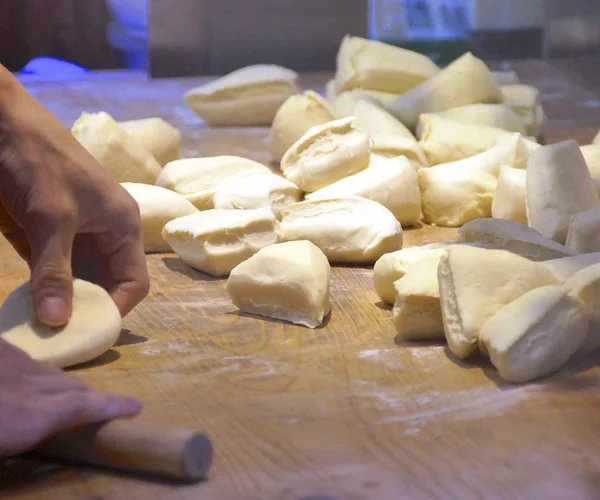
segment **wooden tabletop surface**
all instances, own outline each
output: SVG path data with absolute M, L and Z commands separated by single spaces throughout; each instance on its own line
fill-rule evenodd
M 145 421 L 197 428 L 211 436 L 215 447 L 215 464 L 207 481 L 196 485 L 177 485 L 146 481 L 135 477 L 15 459 L 0 462 L 0 499 L 120 500 L 191 499 L 245 500 L 550 499 L 600 499 L 600 372 L 597 359 L 577 360 L 555 377 L 531 385 L 513 386 L 503 383 L 486 361 L 458 362 L 442 344 L 404 345 L 396 340 L 389 310 L 381 304 L 372 287 L 372 269 L 359 267 L 334 268 L 332 286 L 332 316 L 324 327 L 314 330 L 240 315 L 224 294 L 224 282 L 186 268 L 173 254 L 147 257 L 153 285 L 149 297 L 125 319 L 125 329 L 117 345 L 101 358 L 72 372 L 96 388 L 137 396 L 145 402 Z M 181 79 L 150 82 L 137 73 L 103 75 L 75 83 L 29 82 L 30 91 L 69 126 L 82 111 L 106 110 L 119 120 L 161 115 L 183 131 L 185 155 L 235 154 L 267 162 L 266 129 L 208 129 L 183 105 L 181 95 L 197 81 Z M 600 98 L 594 83 L 543 61 L 514 64 L 523 81 L 541 88 L 549 119 L 548 141 L 573 137 L 586 144 L 600 127 Z M 27 277 L 26 266 L 0 241 L 1 282 L 0 300 Z M 454 231 L 425 228 L 406 232 L 406 246 L 453 238 Z M 327 74 L 304 77 L 305 85 L 322 89 Z

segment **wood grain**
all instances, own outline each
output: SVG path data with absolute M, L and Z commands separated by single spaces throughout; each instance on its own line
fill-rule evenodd
M 215 447 L 215 465 L 207 482 L 192 486 L 152 483 L 132 477 L 16 460 L 6 461 L 0 468 L 0 497 L 4 499 L 119 500 L 189 499 L 344 500 L 600 499 L 599 371 L 596 359 L 580 360 L 553 378 L 523 387 L 504 384 L 485 361 L 459 362 L 440 344 L 403 344 L 397 341 L 388 309 L 380 304 L 372 286 L 372 269 L 360 267 L 336 267 L 332 275 L 332 316 L 324 327 L 314 330 L 242 315 L 230 303 L 224 292 L 224 282 L 191 270 L 172 255 L 157 255 L 147 258 L 153 284 L 149 297 L 126 319 L 122 339 L 107 355 L 72 372 L 97 388 L 138 396 L 146 403 L 143 420 L 197 428 L 211 436 Z M 186 154 L 231 153 L 266 161 L 265 129 L 207 129 L 181 102 L 181 94 L 197 80 L 146 81 L 135 77 L 125 80 L 31 85 L 33 92 L 68 125 L 84 110 L 105 109 L 120 119 L 156 115 L 166 117 L 183 131 Z M 584 126 L 577 124 L 578 102 L 598 97 L 576 83 L 570 84 L 563 73 L 542 62 L 515 66 L 522 78 L 541 85 L 551 120 L 549 139 L 554 141 L 570 133 L 583 142 L 600 123 L 586 114 Z M 3 241 L 0 246 L 3 275 L 0 299 L 26 278 L 26 269 Z M 406 232 L 407 246 L 453 237 L 454 231 L 426 227 Z M 320 88 L 328 74 L 306 77 L 305 84 Z M 547 97 L 559 90 L 564 97 L 555 103 Z M 570 129 L 560 123 L 568 118 L 574 125 Z

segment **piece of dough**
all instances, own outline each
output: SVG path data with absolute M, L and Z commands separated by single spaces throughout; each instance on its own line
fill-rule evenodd
M 427 168 L 423 168 L 418 171 L 419 185 L 421 190 L 423 215 L 426 222 L 446 227 L 458 227 L 471 220 L 491 216 L 491 208 L 495 193 L 500 166 L 504 164 L 515 165 L 522 163 L 527 154 L 519 134 L 514 134 L 486 152 L 458 161 Z
M 403 234 L 401 225 L 390 211 L 380 204 L 359 196 L 351 196 L 301 202 L 290 205 L 284 209 L 281 223 L 285 240 L 310 240 L 321 249 L 331 262 L 362 263 L 373 263 L 384 254 L 401 248 L 403 243 Z
M 280 242 L 282 238 L 281 228 L 272 211 L 267 208 L 249 210 L 207 210 L 173 220 L 163 227 L 162 235 L 182 261 L 193 268 L 217 277 L 228 275 L 232 269 L 264 247 Z
M 358 88 L 352 90 L 345 91 L 335 95 L 332 99 L 328 101 L 334 111 L 339 118 L 354 116 L 354 108 L 359 101 L 364 100 L 377 104 L 385 108 L 400 96 L 395 94 Z
M 261 64 L 245 67 L 216 80 L 192 89 L 185 94 L 185 102 L 191 109 L 211 126 L 270 126 L 278 110 L 289 96 L 299 93 L 299 89 L 296 83 L 298 76 L 295 72 L 281 66 Z
M 439 116 L 452 120 L 479 125 L 484 125 L 499 128 L 510 132 L 514 132 L 526 135 L 527 133 L 525 125 L 522 119 L 509 107 L 503 104 L 472 104 L 434 113 Z
M 541 262 L 575 255 L 576 252 L 554 241 L 543 236 L 538 232 L 523 224 L 501 219 L 483 218 L 466 223 L 458 230 L 456 242 L 465 243 L 480 243 L 489 248 L 506 250 L 533 261 Z
M 441 258 L 438 270 L 440 297 L 445 333 L 449 347 L 456 356 L 462 359 L 468 358 L 476 349 L 481 328 L 498 311 L 532 289 L 551 284 L 557 284 L 556 277 L 541 263 L 534 262 L 504 250 L 492 250 L 459 245 L 449 247 Z
M 595 137 L 592 142 L 594 143 L 592 144 L 600 144 L 600 130 Z
M 274 160 L 280 162 L 287 150 L 312 127 L 330 122 L 336 119 L 334 112 L 321 96 L 312 91 L 308 91 L 303 94 L 290 96 L 277 111 L 268 137 L 269 149 Z
M 221 209 L 243 209 L 270 208 L 279 220 L 282 211 L 287 205 L 300 201 L 302 194 L 301 190 L 293 183 L 278 175 L 271 173 L 260 173 L 239 179 L 235 178 L 218 186 L 213 197 L 214 208 Z
M 171 220 L 194 213 L 198 211 L 185 197 L 175 192 L 157 186 L 135 183 L 123 183 L 122 185 L 137 202 L 140 210 L 141 224 L 145 253 L 162 252 L 170 252 L 170 247 L 164 240 L 161 233 L 165 225 Z
M 329 262 L 321 250 L 309 241 L 296 241 L 277 244 L 264 248 L 250 258 L 233 269 L 226 285 L 226 291 L 234 304 L 244 312 L 282 320 L 314 328 L 322 324 L 324 317 L 330 312 L 330 303 L 329 296 L 331 273 Z
M 574 250 L 579 253 L 584 253 L 600 252 L 600 206 L 589 210 L 572 215 L 566 241 L 566 246 Z
M 543 137 L 543 131 L 546 119 L 539 90 L 529 85 L 516 84 L 504 85 L 501 87 L 502 97 L 502 102 L 513 110 L 517 114 L 521 117 L 526 127 L 526 132 L 528 136 L 535 137 L 539 139 Z
M 500 170 L 491 212 L 492 216 L 497 219 L 503 219 L 523 224 L 528 224 L 526 208 L 526 180 L 527 174 L 525 169 L 514 168 L 508 165 L 503 165 Z
M 338 93 L 356 88 L 361 88 L 399 94 L 403 93 L 437 74 L 440 70 L 435 63 L 425 55 L 377 41 L 346 35 L 342 41 L 337 57 L 336 64 L 337 70 L 335 79 Z
M 524 383 L 550 374 L 560 369 L 580 348 L 587 337 L 588 329 L 588 320 L 581 302 L 573 298 L 559 286 L 544 286 L 530 291 L 500 310 L 486 322 L 481 331 L 480 340 L 501 377 L 509 382 Z
M 32 293 L 30 284 L 26 283 L 15 290 L 8 296 L 0 310 L 0 338 L 24 351 L 35 360 L 62 368 L 84 363 L 98 357 L 112 347 L 120 335 L 122 322 L 120 312 L 110 296 L 104 289 L 94 284 L 76 278 L 73 282 L 73 301 L 72 314 L 68 324 L 64 328 L 54 329 L 43 326 L 38 320 L 32 301 Z
M 559 283 L 564 283 L 575 274 L 583 269 L 595 264 L 600 263 L 600 252 L 583 254 L 546 261 L 541 263 L 552 272 Z
M 153 185 L 161 172 L 161 167 L 150 151 L 143 146 L 133 137 L 124 130 L 111 116 L 104 112 L 90 114 L 84 112 L 71 128 L 72 134 L 85 149 L 119 182 L 135 182 Z
M 564 142 L 543 147 L 532 153 L 527 166 L 527 212 L 529 225 L 545 236 L 563 244 L 566 242 L 571 216 L 578 213 L 600 206 L 600 201 L 583 156 L 576 141 L 570 140 Z
M 517 74 L 514 70 L 508 70 L 504 71 L 492 71 L 492 75 L 497 84 L 501 86 L 508 85 L 519 84 L 520 80 Z
M 380 257 L 375 264 L 373 276 L 374 280 L 374 286 L 377 293 L 383 301 L 389 304 L 394 304 L 396 300 L 396 296 L 395 283 L 409 272 L 413 268 L 422 263 L 426 263 L 437 269 L 441 256 L 449 246 L 455 244 L 454 242 L 441 242 L 420 246 L 411 247 L 387 253 Z
M 461 160 L 485 152 L 496 145 L 499 141 L 512 137 L 513 133 L 498 128 L 455 121 L 433 114 L 421 115 L 420 121 L 422 133 L 420 143 L 431 166 Z M 526 138 L 522 138 L 528 152 L 537 149 L 540 145 Z
M 354 126 L 365 131 L 370 136 L 372 143 L 371 152 L 390 157 L 404 155 L 418 167 L 427 165 L 427 159 L 419 143 L 409 130 L 400 122 L 377 104 L 366 100 L 359 100 L 354 107 L 353 113 L 355 117 Z
M 181 140 L 181 132 L 163 119 L 156 117 L 120 122 L 120 126 L 135 139 L 153 154 L 159 164 L 163 166 L 170 162 L 181 158 L 180 150 Z
M 241 180 L 253 175 L 272 174 L 270 168 L 251 160 L 235 156 L 216 156 L 218 157 L 192 158 L 177 160 L 166 165 L 156 182 L 158 186 L 175 191 L 185 197 L 200 210 L 215 208 L 213 198 L 218 188 L 225 183 L 233 179 Z
M 580 148 L 590 172 L 591 177 L 596 181 L 600 180 L 600 144 L 594 144 L 590 145 L 587 145 Z
M 330 79 L 332 80 L 328 80 L 325 86 L 325 98 L 328 104 L 331 105 L 336 97 L 337 97 L 337 88 L 336 86 L 335 79 Z
M 404 156 L 387 159 L 372 158 L 368 168 L 338 181 L 313 193 L 306 195 L 306 200 L 314 200 L 357 195 L 377 202 L 389 209 L 404 227 L 414 225 L 418 222 L 421 216 L 421 197 L 416 172 L 414 168 Z
M 491 73 L 485 63 L 468 52 L 450 64 L 434 76 L 400 96 L 397 100 L 389 106 L 389 111 L 411 129 L 416 128 L 420 114 L 442 111 L 471 104 L 488 103 L 502 103 L 502 94 Z
M 293 182 L 303 191 L 312 192 L 368 167 L 370 160 L 370 139 L 365 132 L 352 126 L 353 118 L 344 118 L 319 126 L 313 127 L 287 151 L 282 160 L 281 165 L 282 172 L 287 179 Z

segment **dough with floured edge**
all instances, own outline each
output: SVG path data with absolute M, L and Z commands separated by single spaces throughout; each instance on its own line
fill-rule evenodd
M 135 183 L 123 183 L 122 185 L 137 202 L 140 210 L 141 224 L 144 247 L 147 253 L 158 252 L 169 252 L 170 248 L 161 235 L 163 228 L 169 221 L 199 211 L 185 197 L 175 192 L 157 186 Z
M 329 262 L 321 250 L 309 241 L 297 241 L 277 244 L 264 248 L 232 270 L 226 285 L 226 291 L 235 305 L 245 312 L 282 320 L 314 328 L 318 327 L 330 310 L 329 296 L 331 273 Z
M 177 160 L 166 165 L 156 182 L 158 186 L 172 190 L 184 196 L 201 211 L 214 208 L 213 197 L 220 186 L 233 179 L 241 180 L 249 176 L 259 174 L 273 174 L 269 168 L 252 160 L 235 156 L 219 156 L 215 157 L 192 158 Z
M 491 250 L 459 245 L 449 247 L 441 258 L 438 270 L 439 291 L 446 339 L 451 350 L 458 358 L 467 359 L 476 349 L 481 329 L 488 319 L 505 306 L 531 290 L 546 285 L 557 284 L 557 280 L 551 272 L 541 264 L 503 250 Z
M 162 235 L 182 261 L 191 267 L 217 277 L 228 275 L 233 268 L 266 246 L 278 243 L 282 240 L 281 228 L 272 211 L 265 208 L 250 210 L 207 210 L 173 220 L 164 226 Z
M 353 117 L 338 120 L 310 128 L 286 153 L 281 162 L 281 169 L 285 177 L 296 184 L 303 191 L 312 192 L 324 187 L 350 175 L 365 169 L 369 166 L 371 141 L 365 131 L 352 127 Z
M 526 128 L 526 132 L 528 136 L 539 138 L 543 136 L 545 120 L 546 120 L 545 113 L 541 101 L 540 91 L 536 88 L 532 86 L 520 84 L 511 84 L 509 85 L 502 85 L 501 90 L 504 104 L 510 107 L 516 114 L 520 116 L 524 123 Z
M 510 108 L 503 104 L 472 104 L 437 112 L 433 114 L 452 120 L 479 125 L 484 125 L 499 128 L 510 132 L 514 132 L 526 135 L 527 131 L 523 120 Z
M 575 274 L 585 268 L 595 264 L 600 263 L 600 252 L 594 252 L 596 253 L 583 254 L 549 260 L 542 263 L 547 269 L 551 271 L 559 283 L 564 283 Z
M 35 360 L 63 368 L 87 362 L 101 355 L 114 345 L 121 332 L 121 315 L 112 299 L 106 291 L 97 285 L 82 280 L 74 279 L 73 284 L 73 303 L 72 314 L 68 324 L 64 328 L 52 329 L 40 324 L 32 302 L 32 294 L 30 284 L 26 283 L 15 290 L 8 296 L 0 310 L 0 338 L 24 351 Z
M 124 130 L 111 116 L 104 112 L 90 114 L 84 112 L 71 129 L 72 134 L 85 149 L 119 182 L 133 182 L 149 184 L 154 184 L 161 172 L 161 166 L 154 157 L 151 152 L 142 145 L 133 137 Z
M 587 338 L 589 324 L 582 302 L 573 298 L 561 286 L 543 286 L 530 291 L 501 309 L 484 324 L 481 331 L 480 340 L 501 377 L 509 382 L 524 383 L 550 374 L 560 369 L 580 348 Z
M 600 181 L 600 144 L 593 144 L 589 145 L 581 146 L 580 148 L 590 172 L 591 177 L 596 181 Z
M 526 178 L 527 174 L 525 169 L 514 168 L 508 165 L 503 165 L 500 170 L 491 212 L 492 217 L 499 219 L 503 219 L 524 224 L 528 224 L 526 209 Z
M 189 90 L 185 95 L 185 102 L 191 109 L 211 126 L 270 126 L 278 110 L 289 96 L 300 93 L 296 83 L 298 75 L 293 71 L 280 66 L 259 64 L 243 68 L 204 85 Z
M 358 196 L 341 197 L 306 201 L 290 205 L 284 209 L 281 223 L 285 240 L 307 240 L 312 242 L 322 250 L 331 262 L 360 263 L 372 263 L 384 254 L 401 248 L 403 241 L 402 227 L 391 212 L 380 204 Z
M 120 126 L 143 146 L 151 152 L 161 166 L 163 166 L 172 161 L 180 159 L 181 132 L 161 118 L 155 117 L 149 118 L 119 122 Z
M 566 246 L 579 253 L 591 253 L 600 251 L 600 206 L 589 210 L 572 215 L 567 236 Z

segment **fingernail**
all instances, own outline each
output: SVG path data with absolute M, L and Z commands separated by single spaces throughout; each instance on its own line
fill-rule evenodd
M 120 417 L 127 417 L 136 415 L 141 412 L 143 405 L 138 399 L 124 397 L 119 399 L 107 406 L 106 413 L 107 418 L 110 419 Z
M 44 324 L 51 327 L 58 327 L 63 326 L 69 321 L 69 312 L 67 302 L 63 297 L 45 297 L 41 302 L 39 306 L 38 313 L 39 320 Z

